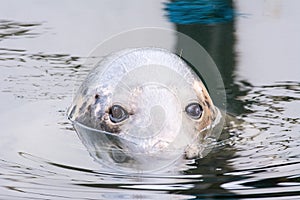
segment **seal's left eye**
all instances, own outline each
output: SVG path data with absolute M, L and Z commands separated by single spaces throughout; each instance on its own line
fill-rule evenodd
M 198 103 L 190 103 L 190 104 L 186 106 L 185 110 L 188 115 L 192 118 L 195 119 L 199 119 L 201 117 L 203 110 L 200 104 Z
M 128 113 L 124 108 L 119 105 L 114 105 L 110 108 L 109 113 L 110 120 L 114 123 L 118 123 L 123 121 L 128 118 Z

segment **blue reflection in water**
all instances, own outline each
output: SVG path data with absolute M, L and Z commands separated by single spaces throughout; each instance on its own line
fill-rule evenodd
M 224 0 L 176 0 L 165 4 L 165 9 L 168 13 L 169 20 L 176 24 L 213 24 L 226 22 L 231 21 L 234 17 L 234 11 L 230 3 L 232 1 Z

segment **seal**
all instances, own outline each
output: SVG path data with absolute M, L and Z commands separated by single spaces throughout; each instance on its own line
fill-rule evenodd
M 72 122 L 80 138 L 94 158 L 108 160 L 115 163 L 132 163 L 126 167 L 131 167 L 133 163 L 142 163 L 154 158 L 161 161 L 180 156 L 191 158 L 203 156 L 203 152 L 205 140 L 213 135 L 216 139 L 220 131 L 215 131 L 217 126 L 222 120 L 219 109 L 215 107 L 206 88 L 199 77 L 183 59 L 167 50 L 153 47 L 144 47 L 123 50 L 111 54 L 101 60 L 89 73 L 79 89 L 68 112 L 68 117 Z

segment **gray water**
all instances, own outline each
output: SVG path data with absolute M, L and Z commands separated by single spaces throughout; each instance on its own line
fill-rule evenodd
M 29 1 L 0 1 L 0 111 L 1 138 L 0 143 L 0 199 L 199 199 L 204 198 L 235 199 L 300 199 L 300 193 L 300 79 L 300 63 L 299 14 L 296 9 L 300 2 L 289 0 L 255 1 L 237 1 L 235 5 L 240 14 L 233 23 L 210 26 L 197 25 L 193 26 L 172 25 L 164 16 L 162 1 L 142 2 L 138 1 L 90 1 L 86 2 L 56 1 L 43 2 Z M 191 36 L 205 47 L 220 68 L 227 91 L 228 104 L 226 109 L 243 120 L 242 124 L 224 131 L 231 138 L 216 147 L 205 157 L 196 161 L 182 171 L 148 175 L 138 174 L 121 174 L 111 170 L 104 169 L 90 157 L 66 117 L 66 111 L 72 100 L 73 95 L 78 85 L 91 68 L 83 64 L 90 51 L 100 42 L 117 33 L 133 28 L 143 26 L 157 26 L 177 30 Z M 175 47 L 182 41 L 171 35 L 166 40 L 166 44 Z

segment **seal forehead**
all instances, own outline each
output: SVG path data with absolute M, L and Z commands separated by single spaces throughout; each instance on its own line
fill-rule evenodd
M 132 71 L 144 66 L 163 66 L 179 74 L 184 77 L 186 81 L 192 84 L 194 78 L 194 75 L 191 70 L 187 67 L 185 62 L 176 55 L 165 50 L 157 48 L 137 48 L 139 49 L 128 50 L 124 50 L 120 52 L 114 54 L 99 63 L 98 66 L 105 66 L 100 68 L 96 74 L 102 74 L 98 77 L 100 82 L 107 83 L 108 81 L 113 88 L 124 76 L 125 76 Z M 147 74 L 146 70 L 142 73 Z

